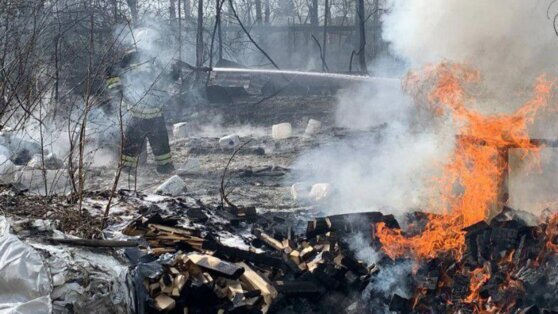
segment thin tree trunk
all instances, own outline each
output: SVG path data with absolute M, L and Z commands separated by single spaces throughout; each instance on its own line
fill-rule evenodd
M 178 59 L 181 60 L 182 60 L 182 27 L 181 8 L 181 4 L 180 0 L 178 2 L 178 51 Z
M 137 0 L 126 0 L 126 1 L 131 12 L 132 20 L 132 25 L 138 25 L 139 21 L 139 17 L 138 2 Z
M 172 30 L 173 29 L 174 31 L 176 24 L 176 0 L 170 0 L 169 3 L 169 15 L 170 19 L 169 22 Z
M 310 22 L 312 26 L 317 26 L 319 25 L 318 8 L 318 0 L 312 0 L 312 5 L 310 9 Z
M 85 156 L 85 151 L 86 135 L 88 114 L 91 107 L 92 97 L 92 86 L 94 78 L 93 76 L 93 72 L 94 42 L 94 12 L 91 7 L 90 20 L 89 49 L 88 67 L 86 83 L 85 105 L 80 131 L 79 142 L 79 156 L 78 175 L 79 197 L 79 204 L 80 218 L 85 190 Z
M 196 48 L 196 66 L 198 67 L 202 67 L 203 65 L 203 51 L 204 47 L 203 38 L 203 0 L 198 0 L 198 8 L 197 25 Z M 199 74 L 197 78 L 200 78 Z
M 322 55 L 322 62 L 323 60 L 322 70 L 325 71 L 326 69 L 326 64 L 327 38 L 328 40 L 327 32 L 328 22 L 330 17 L 330 13 L 329 0 L 325 0 L 325 8 L 324 23 L 323 34 Z
M 262 13 L 262 4 L 261 0 L 255 0 L 256 14 L 256 23 L 259 25 L 261 25 L 263 20 Z
M 60 77 L 59 72 L 60 74 L 59 63 L 59 55 L 60 35 L 60 29 L 58 30 L 59 34 L 56 36 L 55 43 L 55 50 L 54 54 L 55 54 L 54 58 L 55 64 L 55 79 L 54 94 L 54 98 L 57 103 L 59 99 L 59 85 Z
M 267 25 L 271 24 L 270 23 L 270 17 L 271 11 L 270 4 L 270 0 L 265 0 L 264 19 L 264 23 Z
M 115 194 L 122 172 L 123 166 L 122 162 L 122 158 L 120 158 L 117 168 L 113 184 L 105 210 L 101 224 L 101 230 L 103 230 L 107 222 L 110 211 L 111 205 L 112 205 L 112 201 L 116 193 Z M 123 102 L 120 98 L 118 111 L 120 138 L 120 157 L 123 153 L 124 135 L 123 117 L 122 108 Z
M 218 54 L 219 60 L 222 60 L 223 56 L 223 44 L 222 37 L 221 16 L 221 11 L 222 7 L 221 2 L 223 0 L 216 0 L 216 21 L 217 25 L 218 41 Z
M 117 23 L 118 23 L 118 0 L 112 0 L 113 11 L 114 17 L 114 22 Z
M 379 0 L 374 0 L 373 25 L 373 58 L 376 58 L 378 56 L 380 49 L 380 36 L 381 28 L 380 15 Z
M 184 0 L 184 7 L 185 19 L 191 17 L 191 0 Z
M 365 17 L 365 13 L 364 0 L 358 0 L 357 9 L 357 20 L 356 18 L 358 32 L 359 36 L 359 46 L 358 50 L 360 70 L 363 75 L 368 73 L 367 69 L 366 54 L 366 45 L 365 22 L 366 24 Z

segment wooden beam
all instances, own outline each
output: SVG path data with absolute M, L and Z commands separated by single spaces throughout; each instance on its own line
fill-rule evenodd
M 96 247 L 134 247 L 138 246 L 139 242 L 137 241 L 122 241 L 108 240 L 86 239 L 65 239 L 51 238 L 47 238 L 47 241 L 55 243 L 71 245 L 79 246 Z

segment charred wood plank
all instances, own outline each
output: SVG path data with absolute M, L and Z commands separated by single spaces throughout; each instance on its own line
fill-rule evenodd
M 305 281 L 300 280 L 296 281 L 278 281 L 274 283 L 274 285 L 278 292 L 286 296 L 295 297 L 301 297 L 305 298 L 312 297 L 318 297 L 325 293 L 325 289 L 319 285 L 311 281 Z
M 223 277 L 233 279 L 237 279 L 244 273 L 245 269 L 239 266 L 222 260 L 214 256 L 195 253 L 188 254 L 188 259 L 201 268 L 206 269 L 215 273 Z
M 389 310 L 392 311 L 400 313 L 410 313 L 412 309 L 412 301 L 409 299 L 404 298 L 398 295 L 399 294 L 394 294 L 389 304 Z
M 285 269 L 285 264 L 281 258 L 272 256 L 265 254 L 256 253 L 236 248 L 223 245 L 214 241 L 205 241 L 202 247 L 203 249 L 208 250 L 215 251 L 215 255 L 230 258 L 247 261 L 259 265 L 263 265 L 277 268 L 281 269 Z
M 66 239 L 50 238 L 45 239 L 49 242 L 70 245 L 92 247 L 135 247 L 139 245 L 138 241 L 131 240 L 127 241 L 106 240 L 88 239 Z
M 282 243 L 271 236 L 267 234 L 260 229 L 254 229 L 254 230 L 253 234 L 267 245 L 272 248 L 278 251 L 283 251 L 284 247 Z
M 329 264 L 320 264 L 314 269 L 313 273 L 315 277 L 329 289 L 333 290 L 338 288 L 340 286 L 340 282 L 336 278 L 338 275 L 338 273 L 334 266 Z
M 342 255 L 343 254 L 340 254 L 334 258 L 334 262 L 338 265 L 343 266 L 347 268 L 353 272 L 359 275 L 364 275 L 368 274 L 368 271 L 364 265 L 355 259 L 351 257 Z

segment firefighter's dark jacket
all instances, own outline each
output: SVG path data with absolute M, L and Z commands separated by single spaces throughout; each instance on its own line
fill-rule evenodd
M 151 58 L 142 57 L 138 51 L 134 49 L 126 52 L 120 62 L 114 65 L 107 70 L 106 87 L 112 99 L 122 100 L 128 110 L 134 117 L 148 119 L 162 116 L 163 108 L 168 102 L 175 82 L 181 74 L 175 65 L 163 64 L 157 57 Z

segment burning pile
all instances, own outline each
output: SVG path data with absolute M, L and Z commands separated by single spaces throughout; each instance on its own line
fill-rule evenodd
M 426 286 L 418 285 L 414 299 L 409 309 L 437 309 L 436 311 L 454 311 L 466 309 L 476 312 L 512 312 L 532 304 L 555 307 L 555 298 L 551 298 L 552 302 L 537 294 L 544 280 L 556 280 L 547 276 L 548 272 L 556 273 L 556 217 L 546 220 L 542 225 L 531 226 L 517 218 L 505 219 L 507 211 L 494 217 L 489 225 L 485 222 L 496 214 L 495 208 L 502 208 L 506 203 L 505 183 L 508 166 L 507 154 L 510 148 L 520 149 L 524 156 L 531 155 L 538 157 L 542 145 L 528 137 L 527 126 L 534 121 L 536 113 L 549 104 L 554 83 L 542 76 L 536 81 L 533 98 L 512 114 L 486 116 L 466 106 L 475 100 L 468 96 L 465 85 L 479 82 L 480 76 L 478 72 L 463 66 L 451 64 L 443 64 L 409 75 L 406 87 L 419 97 L 425 86 L 434 86 L 425 96 L 428 105 L 438 114 L 449 113 L 458 127 L 460 135 L 456 141 L 454 153 L 449 163 L 444 166 L 443 176 L 436 181 L 440 192 L 431 202 L 431 210 L 440 214 L 426 214 L 422 230 L 411 232 L 388 228 L 382 223 L 377 224 L 375 234 L 382 246 L 383 251 L 392 259 L 407 257 L 424 264 L 417 272 L 425 271 L 428 279 Z
M 558 300 L 552 292 L 558 287 L 558 259 L 556 245 L 558 239 L 556 231 L 558 216 L 547 217 L 546 222 L 538 225 L 532 225 L 528 222 L 534 218 L 524 212 L 520 212 L 506 207 L 502 212 L 494 217 L 488 225 L 484 220 L 463 229 L 465 242 L 461 258 L 456 258 L 447 254 L 441 254 L 435 258 L 429 258 L 418 262 L 413 275 L 414 281 L 412 285 L 416 295 L 409 299 L 397 298 L 396 306 L 391 308 L 406 312 L 414 312 L 432 311 L 436 312 L 489 313 L 540 313 L 545 309 L 555 310 L 558 305 Z

